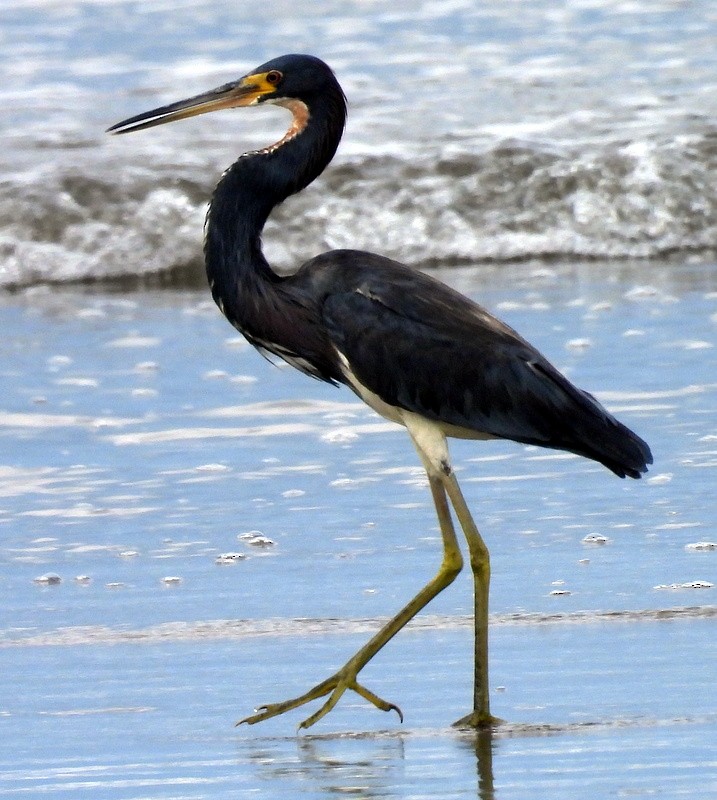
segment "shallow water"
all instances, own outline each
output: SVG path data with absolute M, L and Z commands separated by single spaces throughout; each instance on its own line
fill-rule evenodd
M 25 648 L 1 651 L 3 687 L 12 679 L 12 702 L 0 724 L 6 746 L 0 759 L 0 791 L 5 796 L 136 798 L 275 797 L 437 797 L 522 798 L 534 796 L 569 798 L 647 795 L 714 798 L 717 772 L 711 740 L 715 727 L 712 663 L 715 655 L 712 619 L 686 622 L 599 626 L 495 628 L 494 633 L 494 674 L 504 682 L 500 710 L 538 725 L 507 729 L 486 743 L 444 725 L 463 711 L 470 667 L 464 658 L 469 632 L 430 630 L 406 634 L 366 672 L 370 687 L 400 703 L 409 716 L 404 726 L 347 698 L 321 733 L 294 736 L 289 720 L 272 720 L 261 728 L 232 728 L 238 707 L 247 695 L 267 700 L 304 687 L 307 681 L 322 677 L 339 656 L 357 645 L 357 637 L 334 636 L 312 639 L 267 637 L 248 641 L 134 644 L 72 648 Z M 687 653 L 691 664 L 689 681 L 684 681 Z M 656 681 L 665 689 L 656 702 Z M 439 657 L 426 661 L 428 647 Z
M 713 2 L 470 2 L 295 0 L 260 6 L 230 1 L 15 0 L 0 4 L 0 287 L 0 695 L 0 796 L 121 800 L 277 797 L 476 798 L 717 797 L 715 638 L 717 424 L 715 330 L 717 325 L 715 92 L 717 19 Z M 366 668 L 366 684 L 402 708 L 405 724 L 350 696 L 308 734 L 294 735 L 300 712 L 250 728 L 232 726 L 257 705 L 296 695 L 333 671 L 427 580 L 440 562 L 440 540 L 424 477 L 404 431 L 381 421 L 352 396 L 267 364 L 232 332 L 209 299 L 201 269 L 201 227 L 212 184 L 236 154 L 281 137 L 286 121 L 277 110 L 215 115 L 128 137 L 108 138 L 103 129 L 129 115 L 225 82 L 273 56 L 297 50 L 316 53 L 333 65 L 350 99 L 349 126 L 335 162 L 317 184 L 283 206 L 265 231 L 270 260 L 283 270 L 328 247 L 366 247 L 426 267 L 497 312 L 652 444 L 656 463 L 643 481 L 620 481 L 599 466 L 574 457 L 506 443 L 455 443 L 453 451 L 460 481 L 492 553 L 491 677 L 493 711 L 507 721 L 493 736 L 472 737 L 449 726 L 471 708 L 472 586 L 464 574 Z M 123 282 L 81 287 L 72 281 L 116 277 Z M 148 280 L 179 289 L 130 291 Z
M 395 572 L 397 556 L 407 581 L 427 573 L 439 553 L 439 540 L 422 471 L 403 431 L 375 416 L 350 394 L 308 380 L 288 367 L 272 368 L 230 330 L 205 293 L 160 293 L 124 296 L 34 291 L 4 301 L 5 329 L 14 332 L 3 348 L 0 373 L 5 384 L 2 426 L 5 460 L 1 517 L 14 574 L 3 590 L 3 605 L 10 613 L 28 613 L 27 596 L 41 603 L 61 598 L 69 607 L 46 611 L 49 624 L 90 624 L 99 602 L 113 623 L 153 624 L 180 619 L 266 616 L 265 599 L 256 598 L 256 584 L 282 596 L 277 613 L 289 616 L 355 615 L 357 601 L 366 616 L 389 614 L 402 594 L 371 577 Z M 714 503 L 710 502 L 715 458 L 714 314 L 717 303 L 711 267 L 654 266 L 651 286 L 636 285 L 634 273 L 606 276 L 602 266 L 525 273 L 525 268 L 449 273 L 458 287 L 468 290 L 522 331 L 577 383 L 592 391 L 651 443 L 657 463 L 643 482 L 616 480 L 600 466 L 570 455 L 504 443 L 455 443 L 452 448 L 460 476 L 495 556 L 495 611 L 555 610 L 555 591 L 571 591 L 560 599 L 562 609 L 609 608 L 662 607 L 670 596 L 652 587 L 710 578 L 711 553 L 684 549 L 687 545 L 714 538 Z M 287 597 L 280 592 L 287 575 L 300 577 L 319 557 L 328 562 L 320 596 L 312 585 Z M 36 591 L 31 580 L 47 572 L 57 572 L 65 583 Z M 261 549 L 237 537 L 255 529 L 278 544 Z M 216 556 L 237 551 L 252 558 L 219 568 Z M 503 571 L 508 561 L 530 579 L 517 585 Z M 354 568 L 360 572 L 353 591 L 342 598 L 341 588 Z M 121 600 L 103 588 L 109 583 L 128 584 Z M 161 584 L 162 577 L 183 578 L 179 592 Z M 90 586 L 72 582 L 85 572 L 95 579 Z M 407 538 L 402 531 L 420 529 L 430 520 L 422 535 Z M 458 599 L 441 611 L 466 610 Z M 237 571 L 250 580 L 236 591 Z M 609 539 L 604 547 L 589 541 L 595 535 Z
M 236 731 L 231 725 L 257 704 L 293 696 L 331 672 L 428 579 L 440 560 L 440 541 L 424 478 L 405 433 L 378 418 L 351 396 L 267 363 L 234 335 L 204 292 L 101 293 L 87 290 L 32 290 L 2 297 L 0 367 L 3 400 L 0 517 L 0 728 L 4 744 L 0 791 L 8 796 L 184 798 L 345 794 L 384 797 L 588 797 L 642 793 L 709 798 L 717 788 L 717 767 L 707 743 L 715 732 L 715 592 L 717 551 L 693 546 L 715 540 L 715 271 L 711 266 L 652 263 L 647 283 L 644 265 L 505 266 L 438 273 L 500 314 L 651 443 L 656 463 L 644 481 L 622 481 L 586 460 L 508 443 L 455 443 L 453 453 L 462 484 L 492 553 L 492 671 L 494 712 L 510 722 L 487 747 L 448 727 L 469 709 L 471 688 L 471 588 L 464 574 L 366 669 L 367 685 L 403 708 L 405 725 L 350 696 L 307 736 L 293 737 L 300 713 Z M 259 548 L 241 536 L 253 530 L 274 542 Z M 222 565 L 216 559 L 230 552 L 247 556 Z

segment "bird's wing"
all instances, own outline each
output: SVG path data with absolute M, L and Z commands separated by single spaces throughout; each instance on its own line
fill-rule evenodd
M 650 453 L 645 444 L 616 420 L 590 395 L 574 387 L 532 346 L 481 307 L 437 281 L 406 268 L 368 269 L 363 271 L 354 267 L 354 281 L 326 295 L 322 309 L 323 320 L 333 345 L 344 358 L 356 379 L 384 402 L 443 423 L 492 436 L 575 452 L 600 461 L 620 475 L 643 472 Z

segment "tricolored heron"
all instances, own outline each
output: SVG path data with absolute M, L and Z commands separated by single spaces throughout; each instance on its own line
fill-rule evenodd
M 293 121 L 283 138 L 269 147 L 242 155 L 222 176 L 212 196 L 206 220 L 204 249 L 207 275 L 214 300 L 228 320 L 259 350 L 279 357 L 310 376 L 335 385 L 344 384 L 381 415 L 406 427 L 426 471 L 442 534 L 443 558 L 437 573 L 413 599 L 334 674 L 297 698 L 262 706 L 241 722 L 253 724 L 328 695 L 322 707 L 299 725 L 308 728 L 330 711 L 349 688 L 383 710 L 401 711 L 358 683 L 357 674 L 402 627 L 455 578 L 463 564 L 450 510 L 450 504 L 466 538 L 474 581 L 475 611 L 474 710 L 458 723 L 478 728 L 497 723 L 489 709 L 488 636 L 489 552 L 469 511 L 451 465 L 446 438 L 503 439 L 567 451 L 595 460 L 622 477 L 639 478 L 653 460 L 647 444 L 610 414 L 589 394 L 575 387 L 515 331 L 475 303 L 435 279 L 388 258 L 362 251 L 336 249 L 306 261 L 294 274 L 284 277 L 273 272 L 262 252 L 260 235 L 272 208 L 311 183 L 329 164 L 341 139 L 346 119 L 346 98 L 332 71 L 323 61 L 308 55 L 286 55 L 270 61 L 243 77 L 211 91 L 134 116 L 109 128 L 110 133 L 126 133 L 220 109 L 272 103 L 289 109 Z

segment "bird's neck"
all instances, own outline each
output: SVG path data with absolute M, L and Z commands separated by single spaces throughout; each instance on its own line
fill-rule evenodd
M 214 299 L 231 322 L 246 334 L 255 335 L 252 329 L 258 322 L 256 306 L 281 280 L 271 269 L 262 252 L 261 235 L 265 222 L 274 207 L 312 182 L 331 161 L 341 137 L 345 116 L 343 104 L 338 102 L 311 109 L 298 101 L 293 101 L 293 105 L 287 104 L 293 115 L 292 125 L 282 139 L 270 147 L 243 155 L 225 172 L 216 188 L 210 203 L 205 230 L 205 256 L 207 275 Z

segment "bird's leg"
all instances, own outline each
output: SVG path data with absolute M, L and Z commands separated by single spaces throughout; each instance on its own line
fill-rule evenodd
M 330 695 L 319 710 L 300 723 L 299 728 L 308 728 L 332 710 L 346 689 L 351 689 L 383 711 L 395 710 L 402 719 L 401 711 L 396 705 L 386 702 L 357 682 L 356 678 L 361 669 L 428 603 L 454 580 L 461 569 L 463 562 L 450 514 L 444 486 L 440 478 L 429 476 L 429 482 L 439 521 L 443 543 L 443 559 L 437 574 L 411 601 L 376 634 L 337 672 L 299 697 L 283 702 L 261 706 L 256 713 L 242 720 L 238 723 L 254 724 L 289 711 L 313 700 Z
M 458 727 L 483 728 L 490 727 L 502 721 L 490 714 L 488 663 L 488 617 L 490 574 L 490 558 L 489 551 L 472 517 L 453 471 L 449 469 L 444 472 L 443 482 L 467 541 L 472 572 L 474 580 L 474 624 L 475 628 L 474 697 L 474 711 L 454 724 Z

